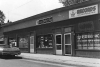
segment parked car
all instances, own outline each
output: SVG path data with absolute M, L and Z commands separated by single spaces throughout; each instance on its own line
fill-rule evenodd
M 0 55 L 3 56 L 12 55 L 10 56 L 20 55 L 21 53 L 20 49 L 17 47 L 11 47 L 4 45 L 2 46 L 0 46 Z

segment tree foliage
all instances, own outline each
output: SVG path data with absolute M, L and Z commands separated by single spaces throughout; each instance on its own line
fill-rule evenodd
M 5 17 L 4 13 L 0 10 L 0 24 L 4 24 L 5 18 Z
M 68 6 L 76 4 L 85 2 L 90 1 L 92 0 L 59 0 L 61 4 L 62 2 L 63 6 Z

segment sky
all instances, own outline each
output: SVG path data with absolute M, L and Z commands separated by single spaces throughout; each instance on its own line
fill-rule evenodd
M 63 7 L 63 6 L 60 2 L 59 4 L 59 0 L 0 0 L 0 10 L 3 11 L 4 15 L 5 13 L 6 18 L 5 23 L 6 23 L 8 19 L 13 22 L 16 21 L 23 19 L 28 17 L 33 16 L 37 14 L 38 14 L 48 11 Z

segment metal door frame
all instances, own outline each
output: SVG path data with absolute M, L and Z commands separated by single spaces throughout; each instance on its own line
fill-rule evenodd
M 57 50 L 57 46 L 57 45 L 61 45 L 61 50 L 58 50 L 60 53 L 61 51 L 61 54 L 58 55 L 62 55 L 62 39 L 62 34 L 55 34 L 55 40 L 56 52 Z M 61 35 L 61 44 L 56 44 L 56 37 L 57 35 Z M 57 52 L 55 53 L 57 54 Z
M 35 46 L 34 41 L 34 37 L 35 36 L 30 36 L 30 53 L 34 53 L 34 44 Z M 31 37 L 33 38 L 33 46 L 32 44 L 33 48 L 33 52 L 31 52 Z
M 64 36 L 64 54 L 67 55 L 72 55 L 72 42 L 71 35 L 72 37 L 71 33 L 65 33 Z M 70 45 L 71 47 L 71 54 L 65 54 L 65 45 Z M 65 35 L 70 35 L 70 44 L 65 44 Z

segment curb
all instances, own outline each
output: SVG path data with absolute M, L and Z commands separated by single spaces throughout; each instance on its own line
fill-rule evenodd
M 21 57 L 24 59 L 33 60 L 37 61 L 48 62 L 53 63 L 66 65 L 79 66 L 80 67 L 81 66 L 86 67 L 84 66 L 93 67 L 100 67 L 100 64 L 98 63 L 91 63 L 87 62 L 89 63 L 85 62 L 75 61 L 70 60 L 66 60 L 54 59 L 47 58 L 35 57 L 34 58 L 30 56 L 21 56 L 20 54 L 20 58 Z
M 23 59 L 31 60 L 38 61 L 51 63 L 64 65 L 68 65 L 71 66 L 69 65 L 73 66 L 82 67 L 86 67 L 87 65 L 80 65 L 67 63 L 61 62 L 57 62 L 44 60 L 36 59 L 27 58 L 23 57 Z M 89 67 L 90 66 L 88 66 L 88 67 Z M 92 67 L 92 66 L 91 65 L 91 67 Z

